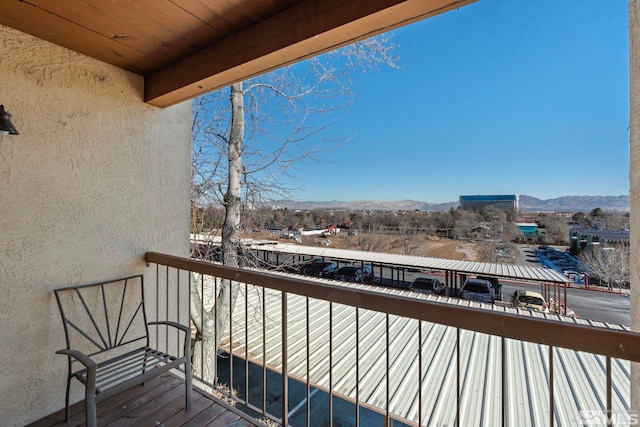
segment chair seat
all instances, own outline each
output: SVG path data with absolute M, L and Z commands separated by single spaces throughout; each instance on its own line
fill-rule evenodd
M 96 395 L 100 394 L 114 386 L 132 379 L 161 365 L 173 365 L 178 359 L 174 356 L 159 351 L 148 347 L 143 347 L 98 364 L 96 372 Z M 85 385 L 87 384 L 87 370 L 83 369 L 72 374 L 76 378 Z

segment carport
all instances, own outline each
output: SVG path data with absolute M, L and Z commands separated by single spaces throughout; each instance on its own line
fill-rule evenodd
M 305 262 L 317 258 L 334 261 L 338 264 L 370 264 L 379 277 L 383 280 L 383 273 L 386 268 L 391 276 L 386 284 L 392 287 L 405 287 L 405 272 L 410 269 L 443 275 L 448 295 L 456 295 L 458 291 L 468 276 L 487 276 L 505 280 L 521 281 L 540 285 L 540 291 L 546 299 L 553 299 L 567 305 L 566 288 L 570 283 L 567 277 L 553 269 L 509 264 L 480 262 L 416 256 L 382 253 L 297 245 L 288 243 L 266 243 L 254 242 L 246 246 L 261 260 L 278 264 L 285 263 L 289 264 Z

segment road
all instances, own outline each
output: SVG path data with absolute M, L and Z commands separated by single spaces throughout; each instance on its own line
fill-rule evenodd
M 623 294 L 592 289 L 586 289 L 582 286 L 574 285 L 567 289 L 567 306 L 574 311 L 579 318 L 618 325 L 630 326 L 630 297 Z M 526 289 L 540 292 L 540 285 L 526 282 L 516 283 L 506 280 L 501 280 L 503 287 L 503 300 L 508 301 L 511 294 L 518 289 Z M 518 257 L 519 264 L 534 267 L 541 267 L 534 253 L 536 246 L 520 245 L 520 253 Z M 406 271 L 403 275 L 404 286 L 408 286 L 414 278 L 423 274 Z M 436 276 L 431 273 L 427 276 Z
M 617 293 L 611 293 L 572 287 L 567 289 L 567 306 L 573 310 L 579 318 L 602 322 L 630 326 L 630 297 Z M 503 299 L 508 301 L 508 296 L 512 294 L 516 289 L 527 289 L 539 291 L 539 285 L 519 284 L 505 282 L 503 285 Z
M 579 318 L 630 326 L 630 297 L 622 294 L 595 290 L 588 290 L 581 286 L 572 285 L 574 286 L 567 289 L 567 306 L 574 310 Z M 537 246 L 519 245 L 519 254 L 518 261 L 520 265 L 525 265 L 537 267 L 541 267 L 534 252 Z M 523 286 L 505 284 L 503 288 L 503 295 L 508 295 L 508 290 L 511 292 L 517 288 Z

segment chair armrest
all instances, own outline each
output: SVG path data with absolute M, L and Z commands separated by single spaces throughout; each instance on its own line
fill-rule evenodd
M 174 327 L 181 330 L 185 332 L 184 347 L 184 354 L 189 361 L 191 353 L 191 329 L 185 325 L 172 321 L 154 321 L 152 322 L 148 322 L 148 325 L 166 325 Z
M 174 327 L 183 331 L 188 334 L 191 332 L 190 328 L 180 323 L 175 322 L 171 321 L 151 321 L 153 322 L 148 322 L 148 325 L 168 325 Z
M 96 362 L 92 360 L 89 356 L 79 351 L 71 349 L 63 349 L 56 351 L 56 354 L 60 354 L 69 356 L 74 358 L 87 368 L 91 368 L 97 366 Z

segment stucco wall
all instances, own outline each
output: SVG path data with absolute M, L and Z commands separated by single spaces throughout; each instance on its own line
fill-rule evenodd
M 4 27 L 0 27 L 2 87 L 0 101 L 13 116 L 13 121 L 21 136 L 0 136 L 0 339 L 1 346 L 0 409 L 3 425 L 22 425 L 62 408 L 64 401 L 64 378 L 67 360 L 53 353 L 64 346 L 61 321 L 51 291 L 56 287 L 150 272 L 142 260 L 145 251 L 150 250 L 185 256 L 188 252 L 191 106 L 189 102 L 163 110 L 143 103 L 143 81 L 141 77 Z

